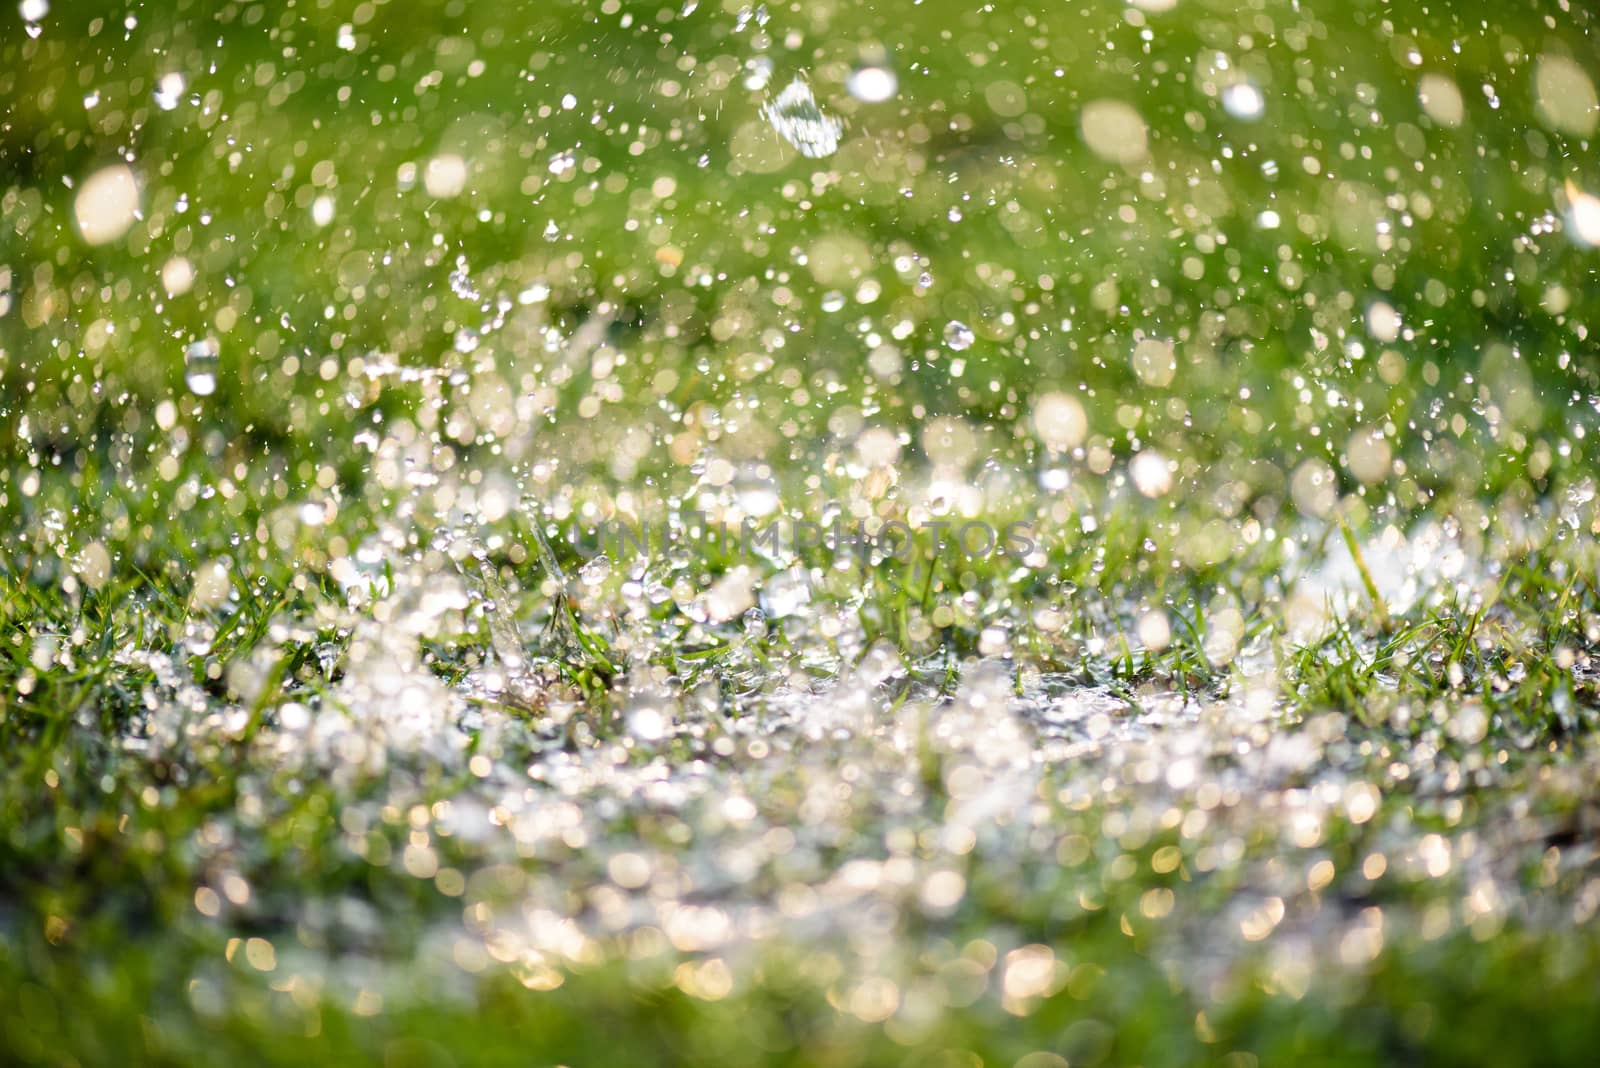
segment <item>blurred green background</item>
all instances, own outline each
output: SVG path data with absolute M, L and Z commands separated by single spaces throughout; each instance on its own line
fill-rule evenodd
M 151 431 L 155 404 L 173 398 L 194 430 L 294 460 L 318 457 L 358 480 L 345 443 L 370 408 L 411 409 L 422 390 L 361 373 L 379 363 L 471 372 L 435 387 L 466 421 L 451 433 L 467 451 L 499 438 L 600 471 L 620 455 L 659 465 L 668 415 L 702 403 L 740 429 L 724 447 L 782 461 L 849 439 L 862 419 L 912 429 L 933 413 L 970 421 L 1001 454 L 1020 447 L 1031 397 L 1054 388 L 1082 396 L 1094 439 L 1117 453 L 1142 440 L 1195 463 L 1263 459 L 1250 491 L 1281 494 L 1284 472 L 1306 451 L 1336 458 L 1357 426 L 1391 424 L 1396 449 L 1414 454 L 1463 414 L 1483 448 L 1431 457 L 1397 481 L 1404 504 L 1454 480 L 1478 489 L 1496 454 L 1545 455 L 1596 385 L 1588 335 L 1594 254 L 1559 231 L 1567 183 L 1600 190 L 1590 139 L 1542 112 L 1536 75 L 1541 58 L 1595 62 L 1589 14 L 1536 4 L 1251 4 L 979 4 L 771 4 L 764 27 L 734 4 L 180 4 L 130 14 L 117 5 L 56 4 L 30 39 L 9 12 L 0 77 L 0 177 L 10 311 L 1 319 L 7 440 L 62 455 Z M 87 247 L 73 228 L 74 185 L 124 156 L 140 184 L 140 221 L 107 246 Z M 760 105 L 798 74 L 848 127 L 838 154 L 802 159 L 762 121 Z M 1129 104 L 1148 126 L 1148 152 L 1120 163 L 1092 152 L 1079 122 L 1086 103 Z M 469 354 L 454 350 L 456 332 L 486 316 L 447 281 L 460 262 L 485 301 L 548 286 L 549 299 L 513 306 L 504 328 Z M 184 349 L 209 337 L 220 352 L 220 389 L 202 402 L 184 391 Z M 1162 385 L 1135 376 L 1129 354 L 1145 334 L 1175 342 L 1176 372 Z M 899 77 L 892 100 L 864 104 L 845 91 L 851 68 L 876 61 Z M 561 356 L 586 322 L 624 359 L 574 368 Z M 1456 126 L 1431 118 L 1418 93 L 1430 76 L 1455 89 Z M 1221 99 L 1238 82 L 1260 89 L 1259 120 L 1230 116 Z M 1375 341 L 1363 317 L 1380 300 L 1399 314 L 1401 337 Z M 957 357 L 941 341 L 948 320 L 970 323 L 977 342 Z M 193 286 L 169 297 L 161 271 L 179 258 Z M 473 388 L 538 400 L 493 402 L 464 400 Z M 171 73 L 183 79 L 168 111 L 155 98 Z M 491 413 L 508 404 L 517 429 L 499 428 Z

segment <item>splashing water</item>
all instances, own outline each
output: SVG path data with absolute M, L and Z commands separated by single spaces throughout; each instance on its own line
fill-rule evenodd
M 762 114 L 778 134 L 807 158 L 825 158 L 837 151 L 843 124 L 821 110 L 809 85 L 797 76 L 776 98 L 763 107 Z
M 0 418 L 16 430 L 0 488 L 23 578 L 47 593 L 7 605 L 14 654 L 0 660 L 0 737 L 37 771 L 0 778 L 0 811 L 61 814 L 13 823 L 40 888 L 0 907 L 0 1032 L 23 927 L 115 966 L 125 933 L 93 910 L 158 893 L 162 916 L 192 916 L 191 999 L 232 1000 L 212 962 L 266 974 L 285 1012 L 391 1009 L 502 966 L 540 992 L 616 962 L 709 1002 L 791 971 L 836 1009 L 908 1042 L 963 1005 L 1014 1028 L 1057 990 L 1093 998 L 1097 974 L 1158 1031 L 1245 1058 L 1216 990 L 1288 993 L 1342 1014 L 1380 948 L 1467 931 L 1483 945 L 1505 920 L 1582 944 L 1564 975 L 1600 959 L 1592 813 L 1600 712 L 1594 333 L 1600 182 L 1584 152 L 1600 123 L 1586 23 L 1508 7 L 1484 20 L 1430 19 L 1424 0 L 1392 0 L 1390 21 L 1272 3 L 1244 20 L 1163 0 L 1060 13 L 927 0 L 906 12 L 700 4 L 537 4 L 504 27 L 334 13 L 260 55 L 244 30 L 147 5 L 68 42 L 48 0 L 19 0 L 24 30 L 0 45 L 26 107 L 0 134 L 0 325 L 29 329 Z M 1074 1063 L 1168 1060 L 1090 1038 L 1106 1006 L 1085 1001 L 1059 1048 Z M 44 890 L 81 870 L 60 847 L 103 853 L 72 902 Z M 984 1064 L 1058 1064 L 1018 1049 Z M 1013 554 L 1010 520 L 1039 544 Z M 305 840 L 303 873 L 278 859 Z

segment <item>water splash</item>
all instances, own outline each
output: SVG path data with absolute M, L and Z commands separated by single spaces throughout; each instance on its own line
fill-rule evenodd
M 837 151 L 843 124 L 821 110 L 809 85 L 797 76 L 776 98 L 763 107 L 762 114 L 778 134 L 807 158 L 825 158 Z

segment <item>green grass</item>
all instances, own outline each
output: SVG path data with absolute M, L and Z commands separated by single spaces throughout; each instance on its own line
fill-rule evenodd
M 1180 2 L 1170 13 L 1120 6 L 773 4 L 764 30 L 728 4 L 175 5 L 138 11 L 58 1 L 34 38 L 0 11 L 0 1060 L 25 1064 L 198 1063 L 925 1065 L 1583 1063 L 1595 1040 L 1600 608 L 1594 257 L 1575 212 L 1600 186 L 1584 92 L 1600 75 L 1592 17 L 1578 6 Z M 738 524 L 771 503 L 787 521 L 909 524 L 920 540 L 908 560 L 817 546 L 781 553 L 701 538 L 596 562 L 601 524 Z M 763 124 L 760 105 L 800 73 L 847 130 L 835 156 L 802 159 Z M 90 176 L 123 159 L 139 179 L 139 216 L 107 243 L 85 242 L 75 199 Z M 1039 546 L 1027 560 L 930 547 L 931 522 L 1023 523 Z M 1147 127 L 1144 159 L 1108 160 L 1081 128 L 1086 104 L 1129 103 Z M 889 103 L 853 101 L 845 78 L 885 47 L 900 84 Z M 1262 121 L 1230 117 L 1217 97 L 1234 76 L 1263 89 Z M 209 338 L 219 353 L 215 392 L 188 387 L 184 351 Z M 461 190 L 428 189 L 430 159 L 465 161 Z M 151 95 L 172 71 L 186 79 L 170 111 Z M 1171 370 L 1137 345 L 1149 336 L 1172 342 Z M 964 351 L 943 340 L 952 319 L 975 332 Z M 763 56 L 771 85 L 744 86 Z

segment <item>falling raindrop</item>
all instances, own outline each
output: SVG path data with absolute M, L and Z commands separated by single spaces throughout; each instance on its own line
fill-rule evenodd
M 1254 121 L 1263 115 L 1265 108 L 1265 98 L 1261 89 L 1252 83 L 1242 81 L 1231 84 L 1223 90 L 1221 98 L 1224 109 L 1233 117 L 1247 121 Z
M 975 335 L 972 329 L 965 323 L 959 320 L 951 320 L 945 327 L 943 336 L 946 344 L 952 351 L 963 351 L 971 347 L 975 341 Z
M 796 77 L 776 98 L 763 107 L 762 114 L 777 133 L 807 158 L 823 158 L 837 151 L 842 127 L 838 120 L 825 114 L 820 108 L 809 86 L 802 78 Z
M 19 7 L 19 12 L 25 24 L 25 30 L 29 37 L 36 38 L 40 35 L 41 30 L 40 21 L 48 14 L 50 7 L 48 0 L 21 0 Z
M 182 73 L 172 72 L 160 77 L 153 95 L 154 100 L 158 107 L 165 111 L 171 111 L 177 108 L 186 87 L 186 81 Z
M 884 66 L 868 64 L 857 67 L 851 74 L 846 83 L 847 90 L 855 99 L 868 103 L 877 103 L 889 100 L 894 97 L 898 89 L 898 80 L 895 72 Z
M 1578 242 L 1589 247 L 1600 245 L 1600 199 L 1582 191 L 1569 180 L 1564 187 L 1570 208 L 1571 232 Z
M 765 89 L 769 83 L 774 70 L 774 64 L 770 57 L 762 55 L 753 57 L 745 62 L 745 75 L 742 83 L 746 89 L 754 92 Z
M 83 182 L 74 200 L 74 212 L 80 233 L 89 245 L 103 245 L 122 237 L 137 218 L 141 202 L 139 184 L 132 170 L 122 163 L 98 170 Z
M 216 390 L 219 361 L 219 347 L 215 339 L 205 338 L 193 342 L 187 346 L 185 353 L 185 382 L 190 391 L 197 396 L 211 396 Z
M 760 28 L 764 28 L 768 23 L 770 15 L 764 3 L 752 9 L 747 6 L 742 8 L 736 16 L 734 32 L 739 33 L 748 27 L 752 21 Z
M 1139 453 L 1130 464 L 1130 473 L 1136 488 L 1141 495 L 1151 498 L 1163 496 L 1172 489 L 1173 477 L 1170 463 L 1163 455 L 1151 450 L 1146 450 Z

